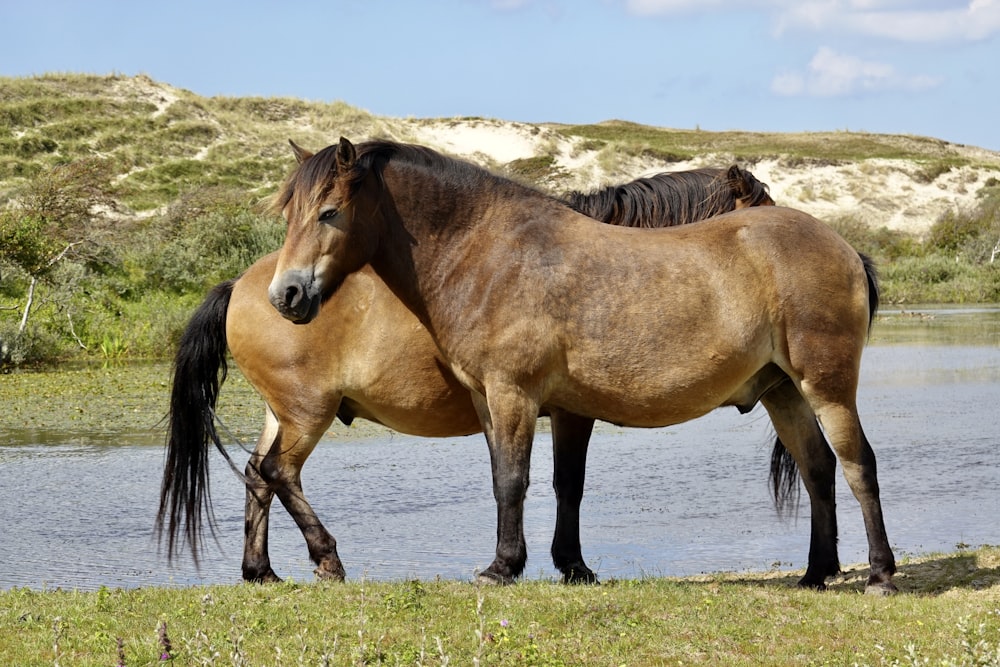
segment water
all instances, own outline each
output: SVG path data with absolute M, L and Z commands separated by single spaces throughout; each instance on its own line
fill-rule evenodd
M 1000 310 L 927 310 L 933 317 L 897 313 L 879 326 L 864 356 L 859 401 L 862 420 L 877 455 L 887 531 L 897 556 L 954 550 L 957 545 L 1000 544 L 1000 417 Z M 810 522 L 806 500 L 797 520 L 781 520 L 775 514 L 766 482 L 772 434 L 766 414 L 760 407 L 747 416 L 729 408 L 677 427 L 638 431 L 601 425 L 592 440 L 582 518 L 583 555 L 602 578 L 805 567 Z M 141 434 L 108 436 L 67 431 L 63 433 L 15 433 L 4 441 L 19 443 L 0 447 L 0 588 L 92 588 L 239 582 L 243 523 L 243 487 L 213 452 L 212 492 L 219 531 L 199 571 L 186 559 L 169 567 L 151 533 L 164 459 L 160 439 Z M 380 580 L 419 578 L 467 579 L 490 562 L 495 541 L 495 514 L 486 446 L 481 436 L 434 440 L 397 436 L 381 441 L 322 441 L 302 471 L 306 495 L 336 538 L 350 579 Z M 525 518 L 529 578 L 556 578 L 547 553 L 554 521 L 549 434 L 537 434 Z M 276 572 L 301 582 L 314 579 L 300 531 L 275 501 L 269 549 Z M 838 477 L 841 562 L 866 562 L 866 540 L 858 504 Z M 235 447 L 231 454 L 240 462 L 247 456 Z

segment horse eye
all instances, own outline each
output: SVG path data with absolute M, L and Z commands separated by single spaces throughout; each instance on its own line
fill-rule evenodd
M 336 217 L 338 213 L 338 209 L 330 209 L 321 212 L 318 218 L 319 221 L 327 221 L 331 220 Z

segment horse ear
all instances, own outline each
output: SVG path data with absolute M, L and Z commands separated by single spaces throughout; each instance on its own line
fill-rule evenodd
M 356 152 L 352 143 L 345 138 L 341 136 L 336 155 L 338 170 L 350 169 L 353 165 L 356 157 Z
M 293 140 L 289 139 L 289 143 L 292 149 L 298 163 L 300 164 L 309 158 L 313 156 L 312 152 L 297 145 Z
M 736 199 L 743 199 L 749 196 L 752 192 L 751 188 L 746 179 L 746 172 L 734 164 L 729 167 L 727 173 L 727 179 L 730 186 L 736 194 Z

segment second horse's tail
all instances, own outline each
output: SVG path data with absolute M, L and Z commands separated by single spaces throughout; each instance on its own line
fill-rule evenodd
M 210 500 L 207 451 L 210 443 L 214 443 L 228 460 L 228 454 L 223 448 L 215 427 L 215 408 L 220 388 L 228 373 L 226 359 L 227 343 L 225 325 L 227 312 L 235 280 L 229 280 L 214 287 L 192 316 L 181 338 L 173 365 L 173 380 L 168 418 L 169 428 L 159 506 L 155 530 L 161 541 L 166 531 L 168 559 L 173 559 L 186 541 L 197 564 L 201 550 L 204 512 L 210 529 L 214 535 L 214 517 Z

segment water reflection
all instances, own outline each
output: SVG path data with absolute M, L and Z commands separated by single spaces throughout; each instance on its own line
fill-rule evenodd
M 1000 346 L 1000 307 L 948 307 L 929 305 L 909 307 L 886 307 L 881 310 L 872 333 L 871 342 L 875 344 L 882 343 L 897 345 L 937 345 Z
M 888 533 L 898 555 L 955 549 L 956 544 L 1000 544 L 1000 460 L 996 404 L 1000 404 L 1000 310 L 917 309 L 887 312 L 878 324 L 862 364 L 861 416 L 877 454 Z M 712 571 L 804 566 L 808 548 L 808 507 L 795 522 L 776 518 L 766 484 L 771 431 L 766 415 L 760 408 L 746 416 L 724 409 L 697 421 L 666 429 L 630 430 L 600 426 L 591 448 L 582 526 L 585 557 L 602 576 L 681 575 Z M 0 587 L 79 588 L 238 582 L 242 544 L 243 488 L 217 455 L 213 457 L 212 489 L 219 534 L 199 572 L 187 561 L 168 567 L 151 534 L 164 456 L 158 436 L 5 430 L 0 453 L 0 508 L 4 533 L 0 545 Z M 496 529 L 488 459 L 481 436 L 430 441 L 394 435 L 389 441 L 322 442 L 304 469 L 303 482 L 316 511 L 336 535 L 350 578 L 397 579 L 408 577 L 466 579 L 491 561 Z M 547 554 L 554 518 L 549 435 L 538 434 L 525 520 L 529 552 L 528 577 L 555 577 Z M 278 573 L 304 582 L 313 579 L 303 541 L 296 527 L 276 502 L 270 540 L 272 559 Z M 842 481 L 838 481 L 841 558 L 845 564 L 867 560 L 861 512 Z M 242 461 L 246 455 L 234 448 L 232 455 Z

